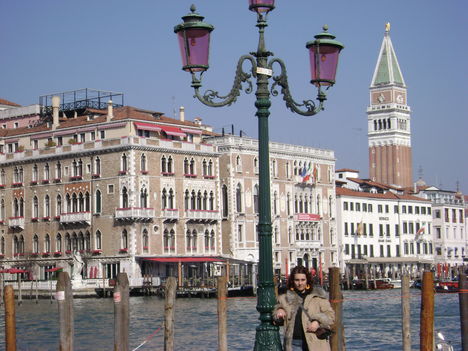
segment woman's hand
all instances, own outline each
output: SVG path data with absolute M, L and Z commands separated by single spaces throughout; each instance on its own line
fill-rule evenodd
M 286 315 L 286 311 L 284 309 L 280 308 L 276 311 L 276 316 L 275 314 L 276 319 L 285 319 Z
M 310 322 L 307 326 L 307 332 L 314 332 L 318 329 L 320 325 L 319 326 L 319 322 L 314 320 L 315 321 Z

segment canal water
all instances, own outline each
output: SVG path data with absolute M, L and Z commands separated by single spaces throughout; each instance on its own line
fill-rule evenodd
M 402 350 L 401 331 L 401 289 L 373 291 L 344 291 L 344 321 L 347 351 L 387 351 Z M 175 325 L 175 351 L 194 351 L 217 350 L 217 299 L 182 298 L 176 300 Z M 25 300 L 21 306 L 17 306 L 17 337 L 18 351 L 47 351 L 58 350 L 58 341 L 59 335 L 57 305 L 47 300 L 39 300 L 38 304 L 33 301 Z M 75 299 L 75 351 L 100 351 L 113 350 L 113 299 Z M 131 297 L 130 302 L 130 347 L 132 351 L 148 338 L 148 342 L 137 350 L 141 351 L 156 351 L 163 350 L 163 328 L 164 300 L 157 297 Z M 255 308 L 257 298 L 228 298 L 228 348 L 233 351 L 252 350 L 255 337 L 255 328 L 258 324 L 258 314 Z M 455 351 L 461 350 L 458 294 L 437 294 L 435 298 L 435 328 L 440 331 L 452 342 Z M 419 350 L 420 290 L 411 289 L 411 322 L 413 350 Z M 5 350 L 4 337 L 4 311 L 3 306 L 0 310 L 0 350 Z

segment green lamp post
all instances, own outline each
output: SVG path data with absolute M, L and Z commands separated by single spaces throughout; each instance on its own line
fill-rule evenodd
M 215 27 L 203 21 L 204 17 L 196 13 L 195 5 L 191 5 L 191 13 L 183 17 L 183 22 L 175 27 L 174 31 L 178 37 L 184 71 L 190 72 L 192 77 L 191 85 L 195 91 L 195 97 L 205 105 L 213 107 L 220 107 L 233 104 L 243 89 L 247 94 L 253 91 L 252 77 L 256 80 L 256 115 L 258 119 L 259 161 L 259 221 L 258 228 L 259 238 L 258 301 L 256 307 L 260 315 L 260 325 L 257 326 L 254 350 L 258 351 L 269 350 L 281 350 L 281 342 L 279 334 L 279 328 L 272 323 L 272 312 L 276 302 L 274 290 L 273 274 L 271 209 L 269 163 L 269 141 L 268 122 L 270 102 L 270 94 L 277 97 L 279 88 L 287 107 L 294 112 L 304 116 L 312 116 L 323 110 L 326 97 L 322 87 L 328 88 L 334 84 L 339 55 L 344 46 L 329 33 L 327 26 L 323 26 L 323 32 L 315 36 L 315 40 L 309 42 L 305 45 L 309 51 L 311 72 L 311 83 L 316 86 L 318 91 L 317 98 L 318 104 L 311 100 L 306 100 L 301 103 L 296 102 L 291 96 L 284 62 L 278 58 L 269 59 L 273 54 L 266 50 L 264 36 L 268 13 L 274 9 L 274 0 L 249 0 L 249 9 L 257 14 L 257 24 L 259 39 L 257 51 L 240 57 L 237 66 L 234 82 L 230 92 L 224 96 L 213 90 L 207 90 L 202 96 L 200 92 L 202 75 L 208 68 L 210 34 Z M 242 66 L 247 59 L 252 65 L 250 72 L 244 72 Z M 278 64 L 280 71 L 278 75 L 273 74 L 273 64 Z M 273 80 L 270 88 L 269 79 Z

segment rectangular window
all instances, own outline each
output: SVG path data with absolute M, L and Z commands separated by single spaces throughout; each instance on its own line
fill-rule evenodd
M 372 204 L 368 204 L 368 212 L 371 213 L 373 212 L 373 209 Z
M 419 214 L 420 213 L 420 209 L 419 206 L 415 206 L 415 214 Z
M 99 131 L 100 138 L 101 140 L 105 139 L 105 130 L 100 130 L 102 131 Z
M 435 218 L 441 218 L 440 211 L 441 210 L 435 210 L 434 214 Z
M 352 202 L 350 202 L 350 210 L 353 211 L 354 211 L 354 203 Z
M 397 214 L 399 213 L 398 209 L 398 205 L 394 205 L 394 213 Z
M 343 204 L 343 207 L 346 212 L 348 209 L 348 202 L 345 201 Z
M 404 254 L 407 255 L 409 254 L 409 247 L 407 242 L 405 242 L 404 245 Z
M 399 228 L 399 224 L 395 224 L 395 236 L 400 236 Z
M 348 228 L 348 224 L 346 221 L 344 224 L 344 233 L 346 236 L 349 235 Z
M 355 258 L 355 246 L 353 243 L 351 246 L 351 258 Z
M 408 214 L 412 214 L 413 212 L 413 207 L 412 206 L 408 206 Z
M 379 224 L 379 236 L 382 237 L 384 236 L 383 229 L 383 224 Z
M 386 224 L 386 236 L 389 237 L 390 237 L 390 224 Z
M 414 255 L 414 243 L 410 243 L 410 254 L 413 255 Z
M 356 211 L 360 211 L 361 210 L 360 206 L 361 208 L 360 203 L 356 203 Z
M 354 235 L 355 234 L 354 227 L 354 223 L 349 224 L 351 225 L 351 234 Z
M 372 244 L 370 247 L 370 257 L 374 257 L 374 247 Z
M 390 245 L 387 245 L 387 257 L 391 257 L 391 249 Z
M 372 238 L 374 234 L 373 231 L 373 225 L 371 222 L 369 225 L 369 234 Z
M 421 207 L 421 214 L 426 215 L 426 207 Z
M 382 245 L 380 245 L 380 257 L 384 257 L 384 246 Z
M 407 234 L 408 232 L 408 226 L 406 221 L 404 221 L 403 224 L 403 234 Z
M 439 227 L 435 227 L 436 233 L 436 237 L 437 239 L 441 239 L 441 228 Z
M 445 209 L 445 222 L 449 222 L 449 209 Z
M 402 208 L 402 212 L 404 215 L 407 211 L 406 210 L 406 205 L 403 205 Z
M 455 223 L 456 223 L 456 210 L 454 209 L 452 209 L 452 222 Z
M 378 213 L 383 213 L 383 206 L 382 205 L 378 205 Z
M 414 224 L 413 222 L 409 222 L 409 234 L 414 234 Z
M 400 245 L 396 245 L 396 257 L 400 257 Z
M 345 255 L 349 255 L 349 244 L 345 244 Z
M 385 205 L 385 213 L 389 213 L 389 205 Z
M 363 203 L 363 212 L 367 212 L 367 204 L 365 203 Z
M 240 244 L 243 240 L 243 234 L 242 236 L 243 229 L 242 224 L 239 224 L 238 227 L 238 241 Z
M 463 223 L 463 210 L 459 210 L 459 222 L 462 223 Z
M 114 192 L 114 185 L 112 184 L 108 184 L 107 191 L 108 194 L 113 194 Z

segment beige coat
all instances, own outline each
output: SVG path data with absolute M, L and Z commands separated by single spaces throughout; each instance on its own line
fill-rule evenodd
M 311 319 L 319 322 L 320 326 L 329 328 L 334 322 L 334 312 L 328 300 L 325 292 L 322 288 L 314 287 L 313 291 L 304 298 L 304 307 L 308 312 Z M 274 316 L 279 308 L 286 310 L 286 317 L 284 323 L 284 343 L 283 347 L 284 351 L 291 351 L 294 326 L 297 311 L 303 300 L 293 291 L 289 290 L 286 293 L 278 296 L 278 302 L 275 307 Z M 302 314 L 302 323 L 309 351 L 330 351 L 330 346 L 328 340 L 321 340 L 316 337 L 315 333 L 311 333 L 306 331 L 309 320 L 304 311 L 300 310 Z

